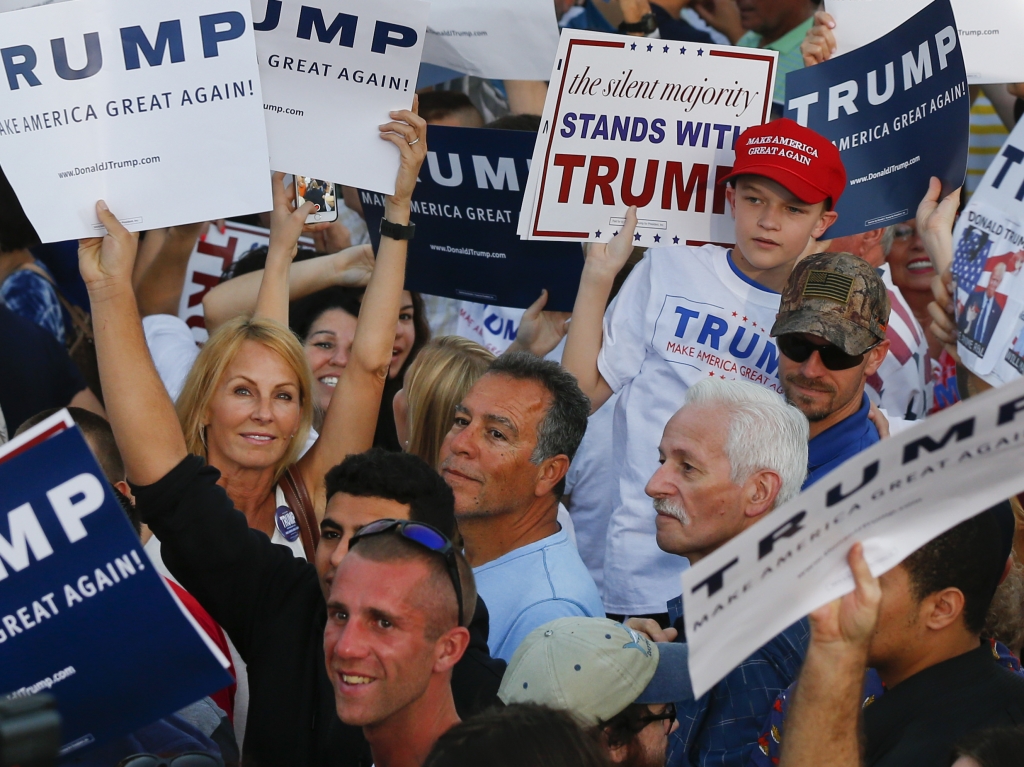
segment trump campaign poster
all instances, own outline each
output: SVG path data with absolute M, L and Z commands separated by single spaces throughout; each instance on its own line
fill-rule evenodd
M 61 411 L 0 449 L 0 695 L 10 700 L 44 691 L 54 696 L 62 721 L 62 756 L 131 732 L 232 683 L 227 660 L 184 610 L 153 567 L 91 451 L 66 411 Z
M 529 307 L 545 288 L 549 293 L 546 310 L 572 311 L 583 265 L 583 253 L 579 244 L 523 241 L 515 234 L 535 140 L 533 132 L 432 126 L 428 128 L 428 155 L 412 198 L 412 217 L 416 225 L 416 235 L 409 245 L 405 284 L 409 290 L 503 307 Z M 384 211 L 382 196 L 361 190 L 360 198 L 375 248 L 379 243 L 379 223 Z
M 1019 123 L 994 159 L 957 222 L 953 235 L 955 246 L 952 266 L 959 351 L 963 365 L 995 387 L 1024 375 L 1024 123 Z
M 376 0 L 371 4 L 354 0 L 253 0 L 256 36 L 271 167 L 276 170 L 392 194 L 400 158 L 398 148 L 380 138 L 378 126 L 390 121 L 390 110 L 411 109 L 424 41 L 429 4 L 420 0 Z
M 735 142 L 744 129 L 768 120 L 778 55 L 775 51 L 563 30 L 549 86 L 518 232 L 525 239 L 608 242 L 621 227 L 626 207 L 637 205 L 639 221 L 634 244 L 643 247 L 671 244 L 733 243 L 734 227 L 721 181 L 732 169 Z
M 937 0 L 890 33 L 861 48 L 817 65 L 788 73 L 786 84 L 787 116 L 821 134 L 836 144 L 847 173 L 848 185 L 836 207 L 839 219 L 823 236 L 831 238 L 860 233 L 912 219 L 933 175 L 941 180 L 943 197 L 964 183 L 967 163 L 970 101 L 962 53 L 949 0 Z
M 130 231 L 139 231 L 269 210 L 272 201 L 267 182 L 267 146 L 249 3 L 244 0 L 173 0 L 157 4 L 118 0 L 75 0 L 69 2 L 3 13 L 0 32 L 0 162 L 29 219 L 45 243 L 104 234 L 95 212 L 96 201 L 102 198 Z M 198 193 L 197 178 L 209 181 Z
M 959 403 L 858 453 L 793 499 L 773 511 L 682 574 L 685 625 L 694 695 L 700 696 L 776 635 L 815 609 L 853 590 L 847 555 L 854 542 L 862 542 L 866 561 L 875 577 L 887 571 L 933 538 L 993 505 L 1024 490 L 1024 475 L 1019 471 L 1024 435 L 1024 378 Z

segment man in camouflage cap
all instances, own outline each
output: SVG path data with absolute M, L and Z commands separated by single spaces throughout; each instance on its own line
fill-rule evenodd
M 845 460 L 880 440 L 877 430 L 868 418 L 869 401 L 864 391 L 866 381 L 874 375 L 885 358 L 889 345 L 886 335 L 890 306 L 886 286 L 877 272 L 863 260 L 848 253 L 821 253 L 804 258 L 793 270 L 783 293 L 779 313 L 772 329 L 779 351 L 779 377 L 788 400 L 805 414 L 810 423 L 808 475 L 803 487 L 809 486 Z

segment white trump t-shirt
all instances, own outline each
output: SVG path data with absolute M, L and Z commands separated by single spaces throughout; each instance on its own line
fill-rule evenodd
M 613 465 L 609 469 L 617 474 L 618 496 L 610 519 L 604 569 L 604 602 L 608 613 L 633 615 L 665 612 L 667 601 L 681 593 L 680 575 L 687 565 L 686 559 L 660 551 L 656 542 L 655 511 L 643 488 L 658 467 L 658 447 L 666 422 L 683 404 L 686 390 L 696 382 L 713 376 L 729 380 L 748 380 L 781 392 L 778 376 L 778 351 L 769 333 L 779 307 L 780 295 L 752 281 L 736 268 L 727 249 L 710 245 L 696 248 L 682 246 L 650 249 L 630 275 L 605 315 L 603 343 L 597 366 L 612 390 L 620 393 L 613 417 Z

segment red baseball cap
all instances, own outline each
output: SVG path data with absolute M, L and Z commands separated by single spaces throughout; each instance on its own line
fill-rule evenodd
M 813 204 L 829 199 L 834 208 L 846 184 L 847 176 L 839 151 L 832 143 L 816 132 L 786 117 L 763 125 L 751 126 L 740 135 L 735 146 L 736 160 L 731 173 L 723 181 L 742 175 L 760 175 L 776 181 L 804 202 Z

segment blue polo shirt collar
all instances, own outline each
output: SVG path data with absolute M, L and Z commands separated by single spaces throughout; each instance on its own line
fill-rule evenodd
M 868 417 L 870 402 L 866 394 L 862 394 L 862 404 L 858 411 L 832 426 L 808 442 L 808 466 L 809 474 L 813 474 L 815 470 L 844 454 L 849 452 L 852 445 L 861 444 L 866 441 L 872 442 L 877 441 L 877 432 Z M 855 454 L 858 450 L 850 454 Z

